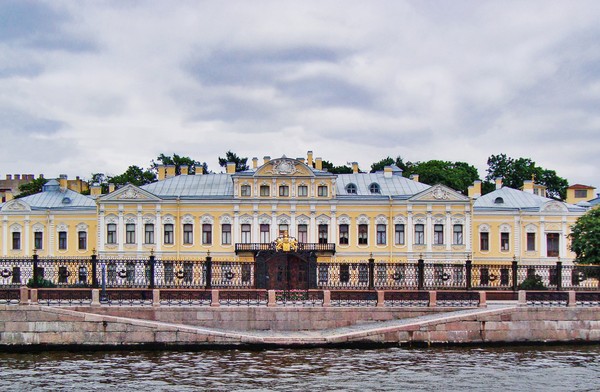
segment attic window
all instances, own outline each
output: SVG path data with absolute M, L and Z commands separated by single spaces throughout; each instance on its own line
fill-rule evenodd
M 62 204 L 71 204 L 72 200 L 68 197 L 64 197 L 62 200 Z
M 494 202 L 496 204 L 503 204 L 504 202 L 503 198 L 501 197 L 497 197 Z
M 349 194 L 357 194 L 357 188 L 355 184 L 351 183 L 346 186 L 346 192 Z
M 375 183 L 372 183 L 369 187 L 370 192 L 373 194 L 380 194 L 381 192 L 379 184 Z

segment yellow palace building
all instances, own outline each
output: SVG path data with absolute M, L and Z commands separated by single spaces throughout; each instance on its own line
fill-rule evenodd
M 235 164 L 229 163 L 226 174 L 191 174 L 183 167 L 177 176 L 173 166 L 159 167 L 159 181 L 140 187 L 127 185 L 108 194 L 85 196 L 70 190 L 58 180 L 49 181 L 41 193 L 0 203 L 0 255 L 6 258 L 31 256 L 34 251 L 40 256 L 62 257 L 89 256 L 95 251 L 99 257 L 147 257 L 151 252 L 161 258 L 201 258 L 209 254 L 217 260 L 247 261 L 264 264 L 257 271 L 266 275 L 278 273 L 269 269 L 270 245 L 283 238 L 292 241 L 300 259 L 303 252 L 311 252 L 317 263 L 322 261 L 353 262 L 373 258 L 377 262 L 414 262 L 418 259 L 462 263 L 469 258 L 474 263 L 506 263 L 516 259 L 520 264 L 570 263 L 574 257 L 567 244 L 572 224 L 585 212 L 585 208 L 546 198 L 533 191 L 538 188 L 530 181 L 520 190 L 503 187 L 499 179 L 495 191 L 481 196 L 481 182 L 476 182 L 466 196 L 443 185 L 429 185 L 418 182 L 418 177 L 404 178 L 399 168 L 390 165 L 378 173 L 360 173 L 356 163 L 352 174 L 332 174 L 322 169 L 322 161 L 309 152 L 307 159 L 265 158 L 261 166 L 254 157 L 252 168 L 243 172 L 235 172 Z

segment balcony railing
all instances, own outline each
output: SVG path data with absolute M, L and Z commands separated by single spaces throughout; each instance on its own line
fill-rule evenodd
M 244 252 L 275 251 L 275 243 L 235 243 L 235 253 Z M 335 243 L 298 243 L 298 251 L 307 251 L 330 252 L 335 253 Z

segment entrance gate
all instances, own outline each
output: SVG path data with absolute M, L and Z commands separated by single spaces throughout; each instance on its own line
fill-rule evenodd
M 262 251 L 257 253 L 256 258 L 255 280 L 257 288 L 282 291 L 286 292 L 291 291 L 306 290 L 316 288 L 316 255 L 312 252 L 288 252 Z

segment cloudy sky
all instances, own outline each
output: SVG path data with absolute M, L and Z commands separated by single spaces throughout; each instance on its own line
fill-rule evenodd
M 92 171 L 118 175 L 133 163 L 146 168 L 159 153 L 186 155 L 208 163 L 210 170 L 219 171 L 217 157 L 230 149 L 242 156 L 301 157 L 309 150 L 337 165 L 357 160 L 363 170 L 387 155 L 413 161 L 436 159 L 470 162 L 485 176 L 487 156 L 503 153 L 513 157 L 528 157 L 573 182 L 600 186 L 600 1 L 449 1 L 57 1 L 0 0 L 0 175 L 20 173 L 90 177 Z

